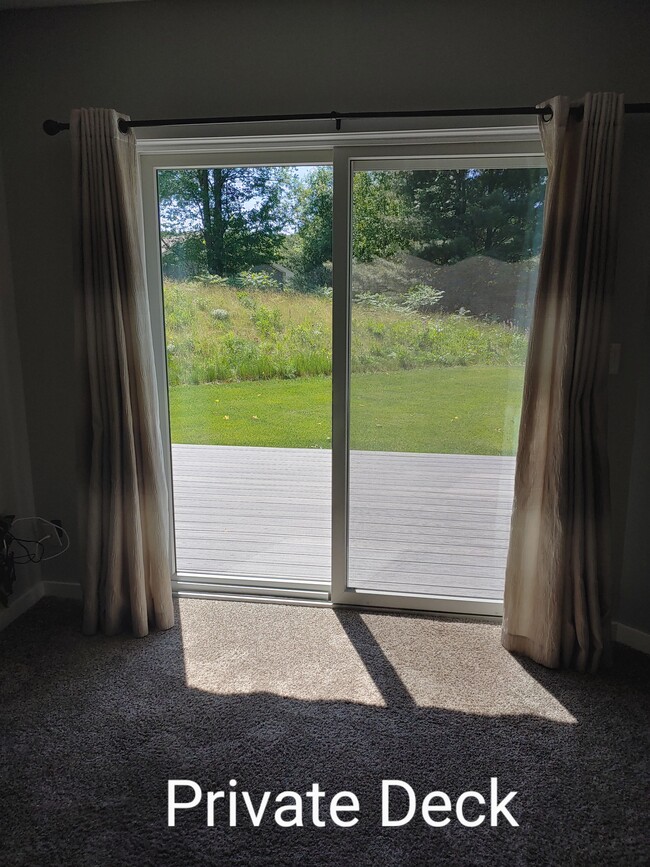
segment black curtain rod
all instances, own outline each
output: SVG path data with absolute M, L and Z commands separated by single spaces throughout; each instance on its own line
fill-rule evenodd
M 417 118 L 491 116 L 511 116 L 534 115 L 550 120 L 554 114 L 549 106 L 541 108 L 533 106 L 513 107 L 457 109 L 387 112 L 338 112 L 306 114 L 264 115 L 220 117 L 158 119 L 141 120 L 137 119 L 127 121 L 122 118 L 117 122 L 122 133 L 134 128 L 191 125 L 228 124 L 262 122 L 303 121 L 328 120 L 335 121 L 337 130 L 341 129 L 341 120 L 346 119 Z M 70 129 L 70 124 L 49 119 L 43 122 L 43 131 L 51 136 Z M 630 103 L 625 105 L 625 113 L 650 113 L 650 103 Z M 582 111 L 578 108 L 571 111 Z

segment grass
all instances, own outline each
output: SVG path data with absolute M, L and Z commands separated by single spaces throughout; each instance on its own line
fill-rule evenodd
M 219 279 L 213 283 L 169 283 L 165 285 L 167 350 L 173 442 L 186 443 L 315 448 L 331 448 L 331 298 L 310 294 L 263 290 L 254 286 L 234 287 Z M 506 324 L 481 321 L 471 316 L 410 312 L 375 294 L 352 306 L 351 446 L 360 449 L 480 454 L 513 454 L 521 395 L 527 334 Z
M 357 449 L 478 454 L 514 454 L 523 379 L 523 367 L 475 366 L 471 367 L 446 367 L 354 374 L 351 387 L 351 447 Z M 331 379 L 325 375 L 287 381 L 277 380 L 170 387 L 170 404 L 172 423 L 172 441 L 180 443 L 317 448 L 331 448 Z
M 165 285 L 165 309 L 169 382 L 171 386 L 252 380 L 291 379 L 331 374 L 331 299 L 322 296 L 252 289 L 238 290 L 223 284 L 169 283 Z M 365 302 L 353 304 L 351 363 L 354 372 L 386 372 L 434 366 L 445 367 L 466 365 L 519 366 L 524 363 L 528 339 L 524 332 L 504 324 L 481 321 L 470 316 L 413 313 L 379 304 L 370 296 Z

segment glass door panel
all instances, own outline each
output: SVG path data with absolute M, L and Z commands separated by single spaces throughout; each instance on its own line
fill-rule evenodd
M 331 219 L 332 169 L 328 165 L 286 164 L 276 165 L 235 165 L 160 169 L 157 176 L 172 474 L 176 572 L 185 579 L 200 578 L 197 586 L 316 599 L 328 599 L 330 586 L 331 530 Z
M 350 268 L 348 536 L 347 590 L 359 594 L 384 594 L 404 600 L 426 597 L 453 600 L 498 603 L 502 599 L 524 369 L 540 247 L 546 169 L 532 161 L 484 161 L 480 159 L 444 164 L 421 160 L 351 161 L 351 255 Z

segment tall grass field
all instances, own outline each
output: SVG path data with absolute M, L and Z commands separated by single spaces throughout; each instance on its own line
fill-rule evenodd
M 330 448 L 331 442 L 332 301 L 324 295 L 230 287 L 220 280 L 215 283 L 168 283 L 165 287 L 165 312 L 172 441 L 185 443 Z M 470 315 L 415 313 L 370 294 L 352 304 L 351 379 L 351 447 L 367 449 L 485 454 L 514 454 L 528 335 L 509 325 L 478 320 Z

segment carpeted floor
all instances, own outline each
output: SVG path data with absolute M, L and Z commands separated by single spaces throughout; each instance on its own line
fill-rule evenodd
M 648 864 L 648 747 L 650 659 L 619 647 L 613 671 L 594 677 L 549 671 L 512 657 L 500 648 L 498 626 L 415 617 L 283 606 L 189 600 L 179 603 L 177 628 L 142 639 L 81 636 L 78 604 L 54 599 L 43 601 L 0 634 L 2 760 L 0 766 L 0 863 L 8 865 L 327 865 L 601 865 Z M 445 790 L 454 802 L 467 789 L 489 795 L 490 777 L 499 777 L 499 796 L 518 790 L 509 807 L 520 825 L 464 827 L 454 819 L 444 828 L 427 827 L 419 811 L 405 827 L 381 827 L 381 779 L 400 779 L 412 785 L 420 801 L 431 790 Z M 205 790 L 228 790 L 231 778 L 257 802 L 267 789 L 272 803 L 259 828 L 252 827 L 240 802 L 238 827 L 228 827 L 222 800 L 216 802 L 215 827 L 207 827 L 205 807 L 179 812 L 176 827 L 167 827 L 167 779 L 193 779 Z M 325 807 L 326 828 L 314 828 L 306 803 L 305 827 L 281 828 L 273 820 L 273 798 L 285 789 L 304 793 L 316 781 L 328 795 L 351 789 L 360 799 L 359 823 L 350 829 L 333 826 Z M 393 799 L 391 810 L 405 812 L 405 800 Z

